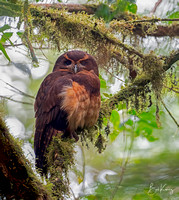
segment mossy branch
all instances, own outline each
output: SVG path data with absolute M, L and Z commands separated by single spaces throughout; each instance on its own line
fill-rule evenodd
M 73 4 L 67 3 L 69 4 L 61 3 L 58 3 L 54 4 L 30 4 L 36 7 L 39 7 L 47 9 L 49 8 L 53 8 L 61 10 L 61 9 L 65 9 L 69 12 L 73 12 L 77 13 L 78 12 L 82 12 L 82 11 L 87 13 L 88 14 L 95 14 L 96 11 L 98 7 L 98 5 L 90 4 Z
M 169 21 L 179 21 L 179 18 L 173 19 L 168 19 L 152 18 L 144 19 L 141 17 L 137 15 L 124 13 L 119 13 L 117 19 L 116 16 L 114 21 L 116 21 L 116 20 L 120 22 L 122 19 L 126 24 L 130 23 L 134 24 L 133 28 L 134 29 L 130 30 L 134 35 L 138 35 L 142 37 L 148 36 L 161 37 L 167 36 L 171 37 L 175 37 L 179 36 L 179 25 L 177 24 L 173 24 L 168 26 L 164 25 L 156 25 L 156 29 L 150 32 L 144 31 L 149 28 L 145 25 L 141 27 L 140 24 L 148 22 L 152 24 L 152 23 L 156 23 L 162 21 L 162 22 Z M 100 5 L 92 4 L 69 4 L 59 3 L 57 4 L 31 4 L 33 7 L 47 9 L 51 8 L 61 10 L 67 10 L 68 12 L 75 13 L 84 12 L 90 15 L 94 15 Z M 136 19 L 138 20 L 133 20 Z
M 132 54 L 137 55 L 140 59 L 144 59 L 144 55 L 138 50 L 129 45 L 125 44 L 115 37 L 115 34 L 111 33 L 110 29 L 106 27 L 105 22 L 102 20 L 97 19 L 84 13 L 80 13 L 74 14 L 73 12 L 70 16 L 66 11 L 62 10 L 61 11 L 57 10 L 49 9 L 40 9 L 31 5 L 30 10 L 32 17 L 32 21 L 33 25 L 39 29 L 39 34 L 48 38 L 48 41 L 56 44 L 60 51 L 60 46 L 63 46 L 65 42 L 68 44 L 70 43 L 76 47 L 87 48 L 93 55 L 98 54 L 97 57 L 101 64 L 107 63 L 107 59 L 113 57 L 123 64 L 128 68 L 128 62 L 127 57 Z
M 173 64 L 179 60 L 179 50 L 174 52 L 169 56 L 167 56 L 160 59 L 163 60 L 164 60 L 163 66 L 163 70 L 156 65 L 155 68 L 156 69 L 154 73 L 150 74 L 145 72 L 134 80 L 134 82 L 124 88 L 110 98 L 108 99 L 102 104 L 100 112 L 100 116 L 98 121 L 99 125 L 103 119 L 104 115 L 105 117 L 109 117 L 111 113 L 111 112 L 119 102 L 126 100 L 127 100 L 133 95 L 138 94 L 142 91 L 144 91 L 146 85 L 153 81 L 156 77 L 156 74 L 163 73 L 173 66 Z M 157 60 L 157 58 L 154 59 Z
M 6 126 L 4 121 L 0 115 L 0 195 L 1 197 L 5 197 L 8 199 L 24 199 L 29 200 L 33 199 L 36 200 L 48 200 L 52 199 L 52 198 L 49 192 L 37 178 L 32 170 L 29 162 L 25 157 L 22 152 L 21 148 L 17 141 L 11 136 L 7 127 Z

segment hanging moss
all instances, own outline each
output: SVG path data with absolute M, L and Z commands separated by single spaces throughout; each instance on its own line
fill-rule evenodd
M 100 134 L 97 139 L 95 143 L 95 147 L 97 147 L 99 153 L 100 153 L 106 148 L 105 141 L 104 137 Z
M 65 141 L 62 141 L 60 137 L 54 137 L 48 149 L 47 159 L 48 171 L 50 174 L 49 181 L 53 184 L 52 189 L 53 196 L 61 200 L 69 196 L 70 192 L 69 190 L 69 186 L 68 173 L 70 169 L 74 164 L 74 152 L 75 154 L 74 147 L 74 141 L 69 139 Z

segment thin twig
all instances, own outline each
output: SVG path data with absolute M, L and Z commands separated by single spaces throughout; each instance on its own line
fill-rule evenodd
M 18 43 L 20 44 L 12 44 L 14 45 L 10 44 L 3 44 L 3 45 L 5 48 L 10 47 L 15 47 L 25 45 L 22 43 Z
M 158 7 L 162 2 L 162 0 L 158 0 L 155 4 L 155 5 L 150 14 L 154 14 L 156 11 L 156 10 Z
M 13 99 L 10 97 L 0 95 L 0 98 L 9 100 L 14 102 L 19 103 L 30 105 L 33 105 L 33 103 L 25 102 Z
M 73 196 L 74 200 L 77 200 L 79 198 L 76 198 L 74 193 L 72 189 L 73 188 L 70 188 L 72 196 Z
M 170 116 L 173 120 L 177 126 L 178 128 L 179 126 L 179 124 L 176 120 L 172 114 L 166 106 L 164 102 L 163 101 L 162 99 L 161 102 L 164 107 Z
M 33 99 L 34 99 L 34 96 L 32 96 L 22 91 L 17 88 L 6 82 L 1 79 L 0 80 L 6 84 L 7 85 L 14 89 L 16 90 L 14 91 L 18 91 L 18 93 L 24 96 L 29 97 Z
M 123 180 L 124 174 L 126 170 L 127 165 L 129 162 L 129 158 L 130 160 L 133 145 L 134 139 L 134 131 L 132 131 L 131 136 L 131 143 L 128 150 L 126 159 L 125 159 L 121 168 L 122 168 L 119 182 L 118 183 L 114 189 L 110 198 L 110 200 L 113 200 L 115 196 L 117 191 L 118 191 L 118 189 L 121 184 Z M 131 129 L 134 130 L 134 129 L 135 128 Z
M 32 61 L 38 63 L 38 60 L 36 56 L 32 45 L 29 38 L 28 18 L 27 16 L 28 14 L 27 15 L 28 9 L 28 0 L 25 0 L 24 5 L 24 31 L 25 29 L 24 34 L 24 36 L 26 40 L 28 48 L 29 48 L 32 59 Z
M 125 81 L 119 78 L 108 70 L 107 68 L 103 67 L 103 69 L 113 77 L 124 83 L 125 83 Z
M 153 22 L 153 23 L 161 21 L 179 21 L 179 18 L 170 19 L 166 18 L 162 19 L 158 18 L 154 18 L 153 19 L 149 19 L 137 20 L 128 21 L 131 22 L 137 23 L 146 22 Z
M 83 147 L 80 145 L 83 159 L 83 179 L 82 190 L 84 194 L 85 188 L 86 174 L 86 167 L 85 169 L 86 164 L 85 159 L 85 155 Z
M 171 88 L 165 85 L 164 86 L 164 87 L 176 93 L 179 93 L 179 90 L 175 90 L 175 88 Z M 177 89 L 179 89 L 178 87 Z

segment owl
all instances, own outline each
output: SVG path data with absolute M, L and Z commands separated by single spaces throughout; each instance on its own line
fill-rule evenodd
M 62 133 L 62 138 L 74 138 L 77 142 L 79 138 L 75 131 L 79 128 L 92 127 L 98 119 L 101 100 L 100 95 L 100 84 L 98 68 L 96 61 L 91 55 L 85 52 L 77 50 L 73 50 L 65 53 L 58 58 L 52 72 L 43 81 L 37 94 L 34 107 L 36 122 L 35 127 L 34 148 L 36 159 L 36 166 L 43 174 L 47 174 L 47 169 L 45 155 L 48 147 L 52 139 L 52 137 Z

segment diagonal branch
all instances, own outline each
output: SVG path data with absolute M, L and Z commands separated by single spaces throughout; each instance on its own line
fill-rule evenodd
M 162 104 L 170 116 L 172 118 L 174 122 L 177 126 L 179 129 L 179 124 L 172 114 L 166 106 L 164 102 L 162 101 L 164 100 L 161 100 Z
M 156 10 L 158 7 L 162 2 L 162 0 L 158 0 L 155 4 L 154 8 L 152 9 L 151 14 L 153 14 L 157 11 Z
M 31 168 L 29 162 L 25 157 L 22 152 L 21 148 L 15 139 L 10 135 L 9 131 L 4 122 L 1 116 L 0 117 L 0 196 L 4 196 L 8 199 L 23 199 L 46 200 L 51 200 L 52 198 L 49 193 L 43 185 L 37 178 Z

